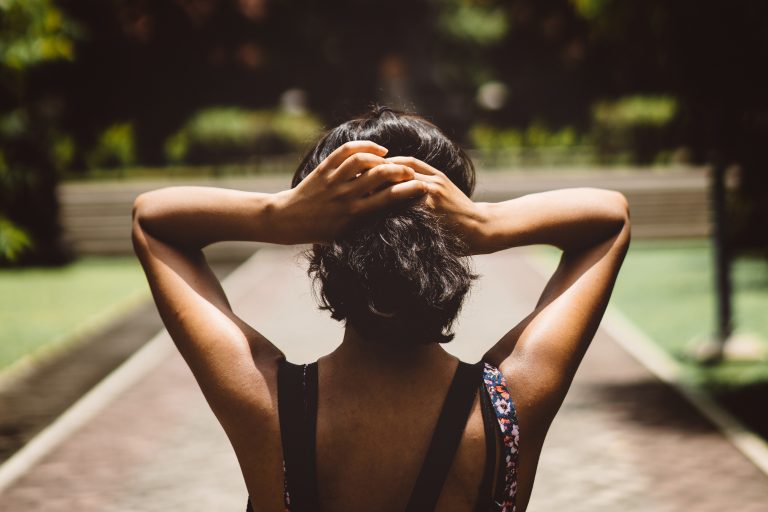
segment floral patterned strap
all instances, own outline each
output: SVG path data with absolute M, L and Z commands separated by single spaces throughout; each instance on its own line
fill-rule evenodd
M 514 404 L 510 395 L 503 375 L 499 369 L 485 362 L 483 374 L 484 383 L 489 395 L 499 424 L 504 446 L 505 484 L 504 501 L 496 504 L 496 510 L 503 512 L 516 512 L 515 500 L 517 488 L 519 428 Z

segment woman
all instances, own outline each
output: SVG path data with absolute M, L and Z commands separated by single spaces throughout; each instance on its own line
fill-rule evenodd
M 396 511 L 526 510 L 539 457 L 544 438 L 600 321 L 629 243 L 628 206 L 620 193 L 595 189 L 556 190 L 496 203 L 473 203 L 474 170 L 467 156 L 437 128 L 422 118 L 379 108 L 328 132 L 305 157 L 290 189 L 273 195 L 203 187 L 173 187 L 141 194 L 134 204 L 133 240 L 161 316 L 234 447 L 255 510 Z M 246 240 L 285 244 L 313 244 L 309 259 L 323 307 L 347 327 L 340 348 L 308 367 L 288 364 L 279 348 L 235 315 L 200 249 L 222 240 Z M 562 250 L 562 258 L 533 311 L 490 347 L 478 365 L 462 364 L 440 346 L 452 338 L 451 327 L 473 278 L 464 256 L 535 244 L 550 244 Z

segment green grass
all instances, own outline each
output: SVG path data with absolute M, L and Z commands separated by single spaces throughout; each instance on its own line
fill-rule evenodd
M 135 257 L 100 258 L 88 257 L 59 268 L 0 269 L 0 371 L 16 361 L 43 348 L 62 343 L 143 296 L 148 296 L 149 292 L 141 267 Z
M 704 367 L 692 361 L 691 346 L 711 338 L 716 329 L 712 247 L 707 240 L 677 241 L 633 241 L 620 273 L 611 301 L 612 306 L 618 308 L 666 351 L 684 364 L 691 377 L 708 387 L 720 389 L 751 385 L 768 381 L 768 362 L 727 362 Z M 766 344 L 768 339 L 768 262 L 759 258 L 739 258 L 734 263 L 732 270 L 734 322 L 737 332 L 755 334 Z M 541 255 L 552 263 L 556 257 L 554 252 L 547 251 Z

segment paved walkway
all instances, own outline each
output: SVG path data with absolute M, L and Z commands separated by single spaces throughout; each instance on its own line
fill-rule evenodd
M 551 429 L 544 451 L 529 511 L 610 512 L 712 512 L 716 511 L 765 512 L 768 508 L 768 480 L 674 392 L 657 381 L 603 332 L 599 332 Z M 119 397 L 0 496 L 0 512 L 129 511 L 243 510 L 245 491 L 233 453 L 183 361 L 174 353 L 131 389 Z M 262 250 L 236 273 L 238 280 L 226 287 L 238 313 L 281 344 L 290 359 L 306 362 L 333 347 L 341 334 L 340 327 L 313 308 L 308 283 L 302 269 L 284 248 Z M 543 283 L 516 250 L 477 258 L 476 267 L 483 276 L 466 306 L 451 351 L 473 361 L 518 318 L 531 308 Z M 297 310 L 306 312 L 298 319 L 291 315 Z

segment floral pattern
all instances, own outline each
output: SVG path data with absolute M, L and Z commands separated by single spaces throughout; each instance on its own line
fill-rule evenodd
M 283 464 L 283 473 L 284 477 L 283 480 L 283 484 L 284 506 L 285 504 L 284 512 L 290 512 L 290 507 L 291 501 L 289 492 L 288 487 L 288 483 L 286 473 L 286 464 L 284 459 Z
M 484 383 L 490 397 L 501 430 L 504 447 L 504 459 L 506 468 L 505 475 L 505 483 L 504 502 L 495 502 L 497 512 L 516 512 L 515 500 L 517 487 L 519 428 L 515 408 L 507 387 L 504 377 L 499 369 L 487 363 L 484 363 Z

